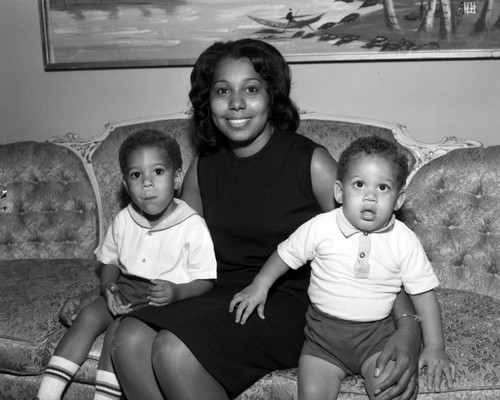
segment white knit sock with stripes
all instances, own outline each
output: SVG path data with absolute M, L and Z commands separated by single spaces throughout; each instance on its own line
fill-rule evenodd
M 121 389 L 115 374 L 111 372 L 102 370 L 97 370 L 96 383 L 96 388 L 94 400 L 116 400 L 120 399 L 122 394 Z
M 79 369 L 79 365 L 67 359 L 54 355 L 50 360 L 43 377 L 37 396 L 40 400 L 60 400 L 63 392 L 78 370 Z

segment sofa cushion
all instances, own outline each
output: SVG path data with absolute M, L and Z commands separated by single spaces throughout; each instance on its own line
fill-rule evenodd
M 93 258 L 93 252 L 97 245 L 97 219 L 96 202 L 89 178 L 80 159 L 68 149 L 51 143 L 19 142 L 0 146 L 0 188 L 7 189 L 7 195 L 1 203 L 5 210 L 0 211 L 0 259 L 30 259 Z
M 62 304 L 69 296 L 73 296 L 96 286 L 98 280 L 95 270 L 98 262 L 90 260 L 65 259 L 57 260 L 4 260 L 0 261 L 0 292 L 3 299 L 8 297 L 9 301 L 0 301 L 0 371 L 21 375 L 41 373 L 46 366 L 65 329 L 58 319 L 58 313 Z
M 420 374 L 419 381 L 419 400 L 455 399 L 494 400 L 500 399 L 500 302 L 492 297 L 466 291 L 449 289 L 437 289 L 437 295 L 442 309 L 444 329 L 448 353 L 457 365 L 456 381 L 452 389 L 443 389 L 441 393 L 436 393 L 426 388 L 427 380 L 425 374 Z M 239 400 L 262 399 L 297 399 L 297 382 L 296 368 L 291 370 L 273 372 L 255 384 L 238 397 Z M 356 376 L 345 379 L 342 383 L 339 400 L 354 399 L 368 400 L 361 377 Z

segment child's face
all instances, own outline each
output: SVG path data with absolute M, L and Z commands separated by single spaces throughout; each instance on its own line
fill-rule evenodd
M 174 191 L 180 187 L 181 181 L 181 170 L 174 171 L 174 170 L 166 155 L 164 150 L 156 147 L 134 149 L 128 156 L 126 161 L 127 169 L 124 179 L 125 186 L 133 201 L 143 212 L 145 217 L 152 223 L 152 226 L 164 216 L 168 215 L 176 205 L 173 201 Z
M 364 154 L 358 156 L 349 162 L 346 175 L 343 182 L 337 181 L 335 185 L 335 199 L 343 205 L 343 212 L 348 221 L 356 228 L 365 232 L 371 232 L 385 227 L 389 222 L 393 212 L 401 207 L 404 201 L 405 192 L 397 186 L 397 173 L 393 163 L 381 157 Z
M 219 64 L 215 73 L 210 94 L 210 106 L 214 123 L 221 132 L 229 141 L 235 151 L 242 148 L 255 153 L 262 148 L 271 136 L 272 130 L 269 120 L 269 113 L 270 99 L 266 89 L 266 83 L 254 69 L 249 59 L 225 59 Z

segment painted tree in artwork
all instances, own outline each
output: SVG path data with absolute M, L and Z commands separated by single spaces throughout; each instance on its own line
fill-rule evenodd
M 485 0 L 484 4 L 479 17 L 473 27 L 471 31 L 471 37 L 488 31 L 489 23 L 493 7 L 493 0 Z M 499 23 L 500 17 L 495 24 L 495 27 Z
M 427 6 L 424 19 L 423 19 L 418 31 L 423 31 L 428 32 L 432 31 L 433 27 L 434 21 L 437 5 L 437 0 L 429 0 Z
M 425 16 L 421 24 L 418 29 L 419 32 L 431 32 L 434 27 L 434 21 L 438 5 L 440 6 L 440 26 L 439 33 L 441 38 L 450 38 L 455 32 L 455 28 L 454 15 L 452 9 L 451 0 L 440 0 L 438 4 L 438 0 L 429 0 Z
M 494 25 L 492 26 L 492 30 L 500 30 L 500 13 L 498 17 L 498 18 Z
M 386 22 L 387 27 L 392 30 L 397 31 L 401 30 L 401 28 L 398 21 L 395 10 L 393 0 L 383 0 L 384 10 L 384 14 Z
M 454 34 L 455 27 L 452 9 L 451 0 L 441 0 L 441 4 L 442 10 L 440 21 L 440 36 L 443 38 L 450 38 L 450 36 Z

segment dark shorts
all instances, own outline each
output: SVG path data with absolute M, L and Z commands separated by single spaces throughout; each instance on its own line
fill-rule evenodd
M 150 291 L 151 281 L 147 279 L 134 276 L 126 275 L 121 274 L 117 282 L 118 288 L 120 293 L 134 308 L 134 310 L 136 306 L 146 305 L 148 302 L 147 296 L 148 298 Z
M 301 354 L 314 356 L 336 365 L 342 369 L 348 375 L 360 374 L 362 364 L 372 355 L 381 351 L 391 334 L 395 332 L 395 326 L 390 316 L 382 320 L 370 322 L 356 322 L 339 319 L 329 315 L 310 305 L 306 315 L 307 326 L 304 330 L 306 338 Z

